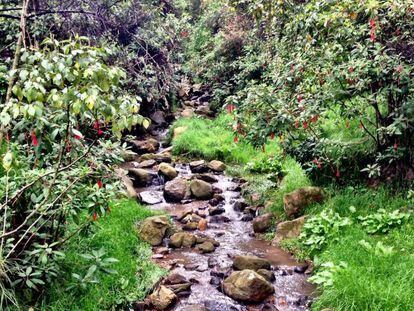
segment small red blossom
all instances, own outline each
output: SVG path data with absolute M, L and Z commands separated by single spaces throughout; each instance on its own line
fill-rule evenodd
M 275 134 L 273 131 L 270 135 L 270 139 L 273 140 L 274 140 L 275 136 Z
M 349 73 L 353 73 L 354 72 L 354 68 L 353 67 L 349 67 L 348 70 Z
M 34 131 L 29 135 L 31 135 L 32 143 L 32 145 L 36 147 L 37 145 L 38 147 L 38 142 L 37 137 L 35 132 Z
M 396 152 L 398 148 L 398 143 L 396 142 L 395 142 L 393 147 Z
M 304 129 L 307 129 L 308 128 L 308 124 L 307 121 L 304 121 L 302 125 Z
M 312 116 L 310 119 L 310 122 L 314 123 L 318 121 L 319 117 L 319 115 L 314 115 L 316 116 Z
M 74 135 L 74 137 L 76 140 L 80 140 L 81 138 L 81 136 L 79 135 Z
M 303 96 L 302 95 L 298 95 L 297 98 L 297 99 L 299 103 L 303 100 Z
M 180 34 L 181 37 L 183 38 L 187 38 L 189 36 L 189 32 L 187 31 L 182 31 Z
M 294 124 L 295 128 L 298 129 L 299 127 L 299 122 L 297 119 Z
M 228 104 L 226 108 L 229 114 L 233 113 L 234 109 L 235 111 L 235 106 L 231 104 Z
M 339 169 L 337 169 L 335 174 L 336 178 L 340 178 L 340 173 Z
M 233 137 L 235 138 L 233 140 L 235 144 L 236 142 L 236 145 L 239 141 L 239 139 L 237 135 Z
M 400 66 L 397 66 L 396 70 L 399 74 L 400 73 L 404 70 L 403 69 L 402 65 L 398 65 Z
M 371 18 L 369 21 L 370 25 L 371 28 L 375 28 L 376 26 L 376 24 L 375 19 Z
M 97 133 L 99 136 L 103 135 L 103 131 L 100 129 L 99 128 Z
M 99 121 L 95 121 L 94 125 L 93 126 L 94 129 L 98 130 L 100 127 Z
M 97 213 L 95 211 L 93 214 L 93 221 L 96 221 L 98 217 Z
M 375 42 L 376 38 L 376 32 L 375 34 L 376 28 L 376 24 L 375 20 L 371 18 L 369 22 L 371 30 L 370 28 L 370 40 L 371 42 Z
M 317 168 L 319 169 L 323 168 L 322 167 L 321 161 L 320 163 L 319 160 L 315 158 L 312 162 L 316 165 L 317 165 Z
M 98 180 L 97 183 L 99 189 L 101 189 L 103 186 L 103 182 L 100 180 Z

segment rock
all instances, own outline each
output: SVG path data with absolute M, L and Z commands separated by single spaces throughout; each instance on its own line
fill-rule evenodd
M 206 116 L 211 116 L 213 114 L 208 105 L 201 105 L 203 106 L 198 106 L 195 111 L 196 114 Z
M 202 174 L 198 174 L 194 175 L 195 179 L 199 179 L 209 183 L 214 183 L 218 182 L 218 179 L 212 174 L 208 173 L 204 173 Z
M 198 224 L 198 230 L 203 231 L 205 231 L 207 228 L 208 224 L 207 220 L 203 219 L 201 219 Z
M 173 291 L 162 285 L 154 291 L 149 297 L 149 300 L 156 310 L 164 310 L 168 308 L 177 298 Z
M 198 222 L 190 222 L 186 223 L 183 227 L 182 226 L 183 230 L 187 230 L 192 231 L 197 230 L 198 226 Z
M 174 248 L 187 247 L 191 247 L 195 245 L 196 241 L 196 236 L 192 234 L 185 232 L 179 232 L 174 234 L 170 237 L 169 246 Z
M 233 209 L 238 212 L 243 212 L 248 205 L 246 202 L 239 200 L 240 201 L 236 201 L 233 205 Z
M 302 228 L 305 222 L 307 216 L 303 216 L 301 217 L 291 221 L 287 221 L 277 224 L 276 229 L 276 234 L 274 239 L 272 242 L 273 245 L 277 245 L 284 239 L 288 239 L 295 238 L 299 237 Z
M 121 150 L 121 155 L 122 159 L 126 162 L 130 162 L 135 161 L 135 160 L 138 156 L 138 154 L 130 150 L 123 150 L 122 152 Z
M 186 217 L 181 220 L 182 223 L 194 222 L 198 223 L 201 219 L 201 217 L 194 213 L 192 214 L 190 214 L 186 216 Z
M 207 241 L 201 244 L 197 245 L 197 249 L 202 253 L 209 253 L 214 252 L 215 248 L 213 244 L 211 242 Z
M 209 242 L 211 243 L 216 247 L 220 246 L 220 243 L 214 239 L 208 236 L 200 237 L 199 235 L 196 240 L 197 245 L 198 244 L 201 244 L 208 241 Z
M 290 218 L 298 215 L 308 206 L 313 203 L 318 203 L 322 202 L 324 198 L 324 194 L 322 189 L 318 187 L 305 187 L 296 190 L 284 196 L 284 208 L 286 215 Z
M 153 122 L 154 123 L 159 126 L 163 126 L 166 125 L 165 114 L 163 111 L 158 110 L 156 111 L 150 115 L 150 118 Z
M 153 159 L 149 159 L 151 160 L 145 160 L 139 163 L 138 166 L 140 168 L 150 168 L 154 166 L 157 162 Z
M 147 204 L 151 205 L 161 203 L 163 200 L 162 193 L 155 191 L 144 191 L 139 193 L 139 198 L 141 203 Z
M 299 266 L 295 266 L 293 271 L 296 273 L 301 274 L 306 273 L 304 272 L 308 269 L 308 265 L 304 264 L 306 265 Z
M 192 214 L 193 212 L 193 208 L 191 206 L 187 206 L 183 209 L 185 210 L 180 211 L 177 216 L 177 220 L 179 221 L 183 220 L 186 216 Z
M 272 223 L 272 215 L 269 213 L 262 215 L 255 218 L 252 223 L 254 232 L 257 233 L 263 233 L 265 232 L 271 227 Z
M 210 222 L 213 223 L 226 223 L 231 222 L 230 218 L 227 217 L 223 215 L 214 215 L 216 216 L 211 216 L 210 218 Z
M 209 257 L 207 261 L 209 269 L 210 268 L 212 268 L 218 265 L 218 260 L 216 258 L 210 257 Z
M 247 215 L 243 215 L 241 219 L 241 221 L 246 222 L 252 221 L 254 218 L 251 214 L 245 214 Z
M 222 172 L 226 169 L 226 165 L 222 162 L 217 160 L 212 160 L 214 161 L 209 162 L 208 167 L 210 169 L 213 171 L 218 172 Z
M 171 274 L 167 277 L 164 279 L 163 284 L 167 285 L 171 285 L 187 283 L 188 282 L 186 278 L 182 275 L 178 273 L 175 273 Z
M 196 198 L 201 199 L 210 199 L 213 195 L 213 190 L 211 184 L 201 180 L 196 179 L 191 181 L 190 186 L 191 192 Z
M 187 130 L 189 128 L 186 126 L 180 126 L 182 127 L 178 127 L 174 128 L 173 133 L 173 139 L 176 139 L 177 138 Z
M 257 272 L 260 275 L 264 278 L 269 282 L 271 282 L 275 281 L 275 276 L 273 272 L 269 270 L 263 269 L 258 269 Z
M 189 163 L 190 169 L 192 173 L 202 173 L 207 172 L 208 169 L 205 161 L 204 160 L 200 160 L 198 161 L 194 161 Z
M 164 189 L 164 196 L 168 202 L 179 202 L 184 199 L 188 198 L 190 195 L 189 186 L 187 180 L 183 178 L 176 178 L 166 183 Z
M 181 116 L 184 118 L 190 118 L 194 116 L 194 109 L 192 108 L 186 108 L 181 112 Z
M 178 174 L 176 170 L 172 166 L 167 163 L 166 163 L 162 162 L 164 163 L 159 164 L 158 169 L 160 173 L 166 177 L 167 177 L 168 180 L 171 180 L 175 178 Z
M 127 175 L 127 171 L 119 168 L 115 169 L 115 172 L 118 177 L 122 182 L 123 185 L 125 189 L 126 195 L 130 198 L 137 198 L 137 194 L 134 187 L 133 182 Z
M 270 295 L 274 293 L 274 287 L 260 275 L 252 270 L 243 270 L 241 271 L 233 272 L 229 277 L 224 280 L 223 285 L 223 289 L 225 294 L 232 298 L 236 300 L 250 302 L 260 302 L 267 298 Z
M 193 285 L 189 282 L 185 283 L 172 285 L 165 286 L 174 292 L 176 294 L 182 293 L 183 292 L 187 292 L 191 290 L 191 285 Z
M 158 248 L 154 251 L 158 254 L 166 255 L 166 254 L 170 253 L 170 250 L 166 247 L 160 247 Z
M 171 154 L 167 152 L 163 152 L 161 153 L 156 153 L 158 154 L 153 153 L 149 153 L 141 155 L 139 159 L 140 163 L 141 162 L 148 160 L 154 160 L 158 163 L 164 162 L 169 163 L 171 163 L 172 159 L 171 158 Z
M 199 264 L 193 263 L 189 263 L 184 265 L 185 270 L 193 271 L 197 269 L 199 266 Z
M 233 267 L 238 270 L 243 270 L 248 269 L 256 271 L 260 269 L 263 269 L 270 270 L 271 268 L 270 262 L 264 259 L 255 256 L 245 255 L 238 255 L 234 257 L 233 262 Z
M 138 185 L 139 186 L 146 186 L 151 184 L 154 180 L 158 179 L 158 178 L 157 174 L 151 171 L 148 171 L 144 169 L 138 168 L 130 168 L 129 170 L 128 168 L 128 173 L 133 176 L 134 180 L 134 184 Z
M 145 219 L 139 226 L 139 232 L 141 239 L 149 243 L 154 246 L 157 246 L 161 244 L 164 237 L 167 229 L 171 228 L 168 218 L 165 216 L 154 216 Z
M 214 286 L 218 286 L 221 285 L 221 279 L 217 277 L 211 277 L 210 281 L 209 282 L 210 284 Z
M 134 150 L 139 153 L 143 154 L 144 153 L 152 153 L 157 151 L 160 145 L 158 141 L 156 139 L 152 138 L 149 138 L 145 140 L 135 140 L 131 141 Z
M 222 207 L 210 207 L 209 210 L 209 214 L 210 216 L 219 215 L 225 212 L 225 209 Z

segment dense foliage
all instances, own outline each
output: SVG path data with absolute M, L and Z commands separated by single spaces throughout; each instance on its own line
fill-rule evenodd
M 194 78 L 210 84 L 214 90 L 216 103 L 220 106 L 229 106 L 235 117 L 235 135 L 246 138 L 260 147 L 269 139 L 277 138 L 287 151 L 308 167 L 315 177 L 326 177 L 338 180 L 345 176 L 406 180 L 413 180 L 413 75 L 413 5 L 408 1 L 325 1 L 265 1 L 234 1 L 229 5 L 215 3 L 205 8 L 206 12 L 195 29 L 187 48 L 189 56 L 188 71 Z

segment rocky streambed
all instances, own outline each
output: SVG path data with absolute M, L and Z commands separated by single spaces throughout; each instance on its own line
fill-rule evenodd
M 255 232 L 263 232 L 272 224 L 269 215 L 259 216 L 259 208 L 247 204 L 241 196 L 241 191 L 246 181 L 224 175 L 225 164 L 219 161 L 206 162 L 201 160 L 188 163 L 172 162 L 170 150 L 159 146 L 159 137 L 134 142 L 136 151 L 142 155 L 130 157 L 130 162 L 125 163 L 124 168 L 130 178 L 123 176 L 130 195 L 135 195 L 143 203 L 170 216 L 155 216 L 147 219 L 139 225 L 140 236 L 153 246 L 153 260 L 170 271 L 170 275 L 160 281 L 146 300 L 135 305 L 134 310 L 208 310 L 212 311 L 255 310 L 308 310 L 314 287 L 307 282 L 308 266 L 293 259 L 290 254 L 256 236 Z

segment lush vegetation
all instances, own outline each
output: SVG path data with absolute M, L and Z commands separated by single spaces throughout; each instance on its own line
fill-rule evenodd
M 150 248 L 136 236 L 135 223 L 153 214 L 132 201 L 125 201 L 115 170 L 123 160 L 125 136 L 146 134 L 156 128 L 150 121 L 155 112 L 163 112 L 163 118 L 188 100 L 193 104 L 198 98 L 184 98 L 179 92 L 184 85 L 199 84 L 217 117 L 180 119 L 171 126 L 169 137 L 175 157 L 217 159 L 229 164 L 228 173 L 250 181 L 243 191 L 252 204 L 263 205 L 279 222 L 286 219 L 283 204 L 284 195 L 303 186 L 323 185 L 327 194 L 324 203 L 311 205 L 304 211 L 308 216 L 300 238 L 283 241 L 283 247 L 294 252 L 299 258 L 312 260 L 316 266 L 311 281 L 319 285 L 320 295 L 313 306 L 315 310 L 330 308 L 337 310 L 411 310 L 414 303 L 412 272 L 414 268 L 413 220 L 414 140 L 414 7 L 411 1 L 401 0 L 337 1 L 261 0 L 157 1 L 153 0 L 99 1 L 10 0 L 0 5 L 0 309 L 35 308 L 49 310 L 104 310 L 121 308 L 144 297 L 151 286 L 164 272 L 150 262 Z M 180 127 L 180 135 L 173 134 Z
M 318 179 L 342 180 L 350 177 L 394 180 L 398 182 L 411 180 L 413 175 L 413 122 L 413 70 L 412 63 L 414 26 L 412 16 L 412 4 L 406 1 L 369 1 L 362 3 L 356 0 L 342 1 L 233 1 L 230 5 L 225 2 L 215 1 L 205 8 L 205 13 L 197 24 L 186 47 L 189 56 L 187 71 L 194 79 L 211 85 L 216 105 L 231 107 L 238 123 L 234 133 L 237 137 L 244 136 L 257 146 L 265 144 L 269 137 L 277 137 L 286 152 L 294 156 Z

